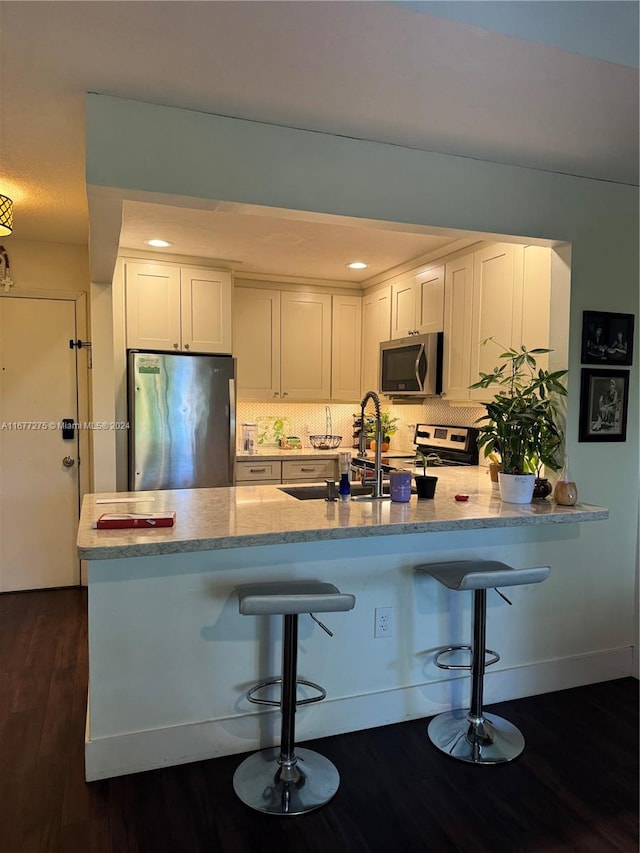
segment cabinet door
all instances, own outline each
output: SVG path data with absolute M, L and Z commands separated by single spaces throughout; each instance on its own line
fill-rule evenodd
M 519 347 L 522 339 L 522 292 L 523 270 L 523 247 L 509 244 L 495 244 L 474 253 L 474 277 L 471 340 L 472 340 L 470 382 L 476 382 L 480 377 L 480 372 L 490 373 L 496 364 L 502 347 Z M 489 400 L 499 388 L 470 390 L 470 400 Z M 490 336 L 496 339 L 498 346 L 490 344 L 483 346 L 480 342 Z
M 337 462 L 334 458 L 329 460 L 315 461 L 310 460 L 297 462 L 287 461 L 282 461 L 282 482 L 285 483 L 299 481 L 305 481 L 309 482 L 320 481 L 327 478 L 331 478 L 336 479 L 337 473 Z
M 443 381 L 443 396 L 451 400 L 469 400 L 470 366 L 472 339 L 471 340 L 473 290 L 473 254 L 468 254 L 446 264 L 445 276 L 444 326 Z
M 391 288 L 392 293 L 391 334 L 391 339 L 403 338 L 417 331 L 416 326 L 416 300 L 415 283 L 413 275 L 408 274 L 393 282 Z
M 391 285 L 364 296 L 362 304 L 362 383 L 361 388 L 363 393 L 369 390 L 379 391 L 380 343 L 391 339 Z
M 362 296 L 333 295 L 332 300 L 332 326 L 331 349 L 332 364 L 331 373 L 331 400 L 360 400 L 362 316 Z
M 535 246 L 525 246 L 524 251 L 522 329 L 522 342 L 528 349 L 549 347 L 550 338 L 551 272 L 551 249 Z M 549 355 L 536 356 L 537 366 L 541 369 L 549 369 Z
M 178 268 L 151 263 L 126 262 L 124 266 L 125 277 L 126 321 L 126 344 L 128 348 L 163 350 L 179 350 L 181 345 L 180 324 L 180 274 Z
M 202 353 L 221 353 L 228 354 L 232 352 L 231 297 L 231 276 L 229 272 L 202 269 L 182 268 L 180 276 L 181 284 L 181 311 L 182 349 Z
M 234 291 L 233 306 L 233 353 L 237 359 L 237 394 L 241 398 L 273 400 L 280 398 L 280 292 L 271 290 L 255 288 L 236 287 Z
M 330 399 L 331 346 L 331 296 L 326 294 L 288 292 L 281 292 L 281 397 L 287 399 Z
M 445 266 L 441 264 L 421 270 L 415 277 L 415 290 L 416 328 L 420 334 L 444 331 L 444 304 Z
M 236 467 L 235 471 L 237 484 L 252 484 L 281 483 L 281 462 L 269 460 L 257 460 L 255 461 L 236 461 Z

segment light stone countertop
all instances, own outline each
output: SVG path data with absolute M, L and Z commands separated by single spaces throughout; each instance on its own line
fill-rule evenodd
M 260 448 L 256 453 L 252 454 L 239 450 L 236 453 L 236 461 L 249 462 L 256 460 L 281 460 L 285 459 L 289 460 L 330 459 L 337 460 L 339 452 L 347 451 L 355 455 L 358 451 L 350 446 L 341 446 L 333 450 L 320 450 L 309 447 L 303 447 L 295 449 L 283 449 L 274 447 Z
M 265 545 L 359 538 L 375 536 L 592 521 L 608 519 L 607 508 L 578 503 L 573 507 L 558 506 L 548 499 L 523 505 L 503 503 L 497 491 L 492 490 L 487 469 L 482 467 L 430 469 L 438 478 L 435 499 L 418 501 L 414 494 L 408 503 L 393 503 L 389 500 L 353 500 L 346 502 L 327 502 L 323 500 L 299 500 L 282 492 L 278 486 L 242 486 L 226 488 L 124 493 L 89 494 L 84 497 L 77 541 L 80 559 L 96 560 L 159 555 Z M 102 513 L 157 512 L 176 511 L 176 522 L 173 528 L 97 530 L 91 526 Z M 469 494 L 468 502 L 456 502 L 455 493 Z M 129 496 L 132 502 L 120 502 Z

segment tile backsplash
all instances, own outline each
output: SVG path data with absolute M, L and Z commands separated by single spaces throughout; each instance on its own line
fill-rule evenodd
M 432 398 L 423 403 L 389 404 L 382 398 L 382 409 L 399 418 L 398 430 L 392 439 L 392 447 L 399 452 L 412 452 L 415 423 L 431 423 L 447 425 L 470 426 L 486 412 L 482 406 L 452 406 L 440 398 Z M 242 422 L 263 422 L 276 418 L 281 419 L 287 427 L 288 434 L 300 437 L 303 447 L 310 447 L 309 434 L 326 434 L 326 404 L 319 403 L 247 402 L 240 401 L 237 407 L 238 439 L 242 433 L 241 426 Z M 360 415 L 360 403 L 332 403 L 328 406 L 331 416 L 331 434 L 342 436 L 342 446 L 351 447 L 353 440 L 353 420 Z M 367 412 L 374 410 L 370 402 L 367 407 Z

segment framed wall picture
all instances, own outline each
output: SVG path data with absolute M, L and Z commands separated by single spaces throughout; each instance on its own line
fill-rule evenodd
M 580 417 L 579 424 L 579 441 L 601 442 L 626 441 L 626 429 L 629 387 L 629 371 L 623 371 L 582 368 L 581 375 Z
M 634 327 L 634 315 L 604 312 L 584 311 L 583 314 L 581 362 L 585 364 L 620 365 L 631 365 Z

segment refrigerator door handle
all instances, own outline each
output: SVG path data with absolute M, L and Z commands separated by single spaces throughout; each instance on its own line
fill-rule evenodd
M 235 486 L 235 465 L 236 443 L 236 397 L 235 378 L 230 378 L 229 381 L 229 469 L 229 481 L 232 486 Z

